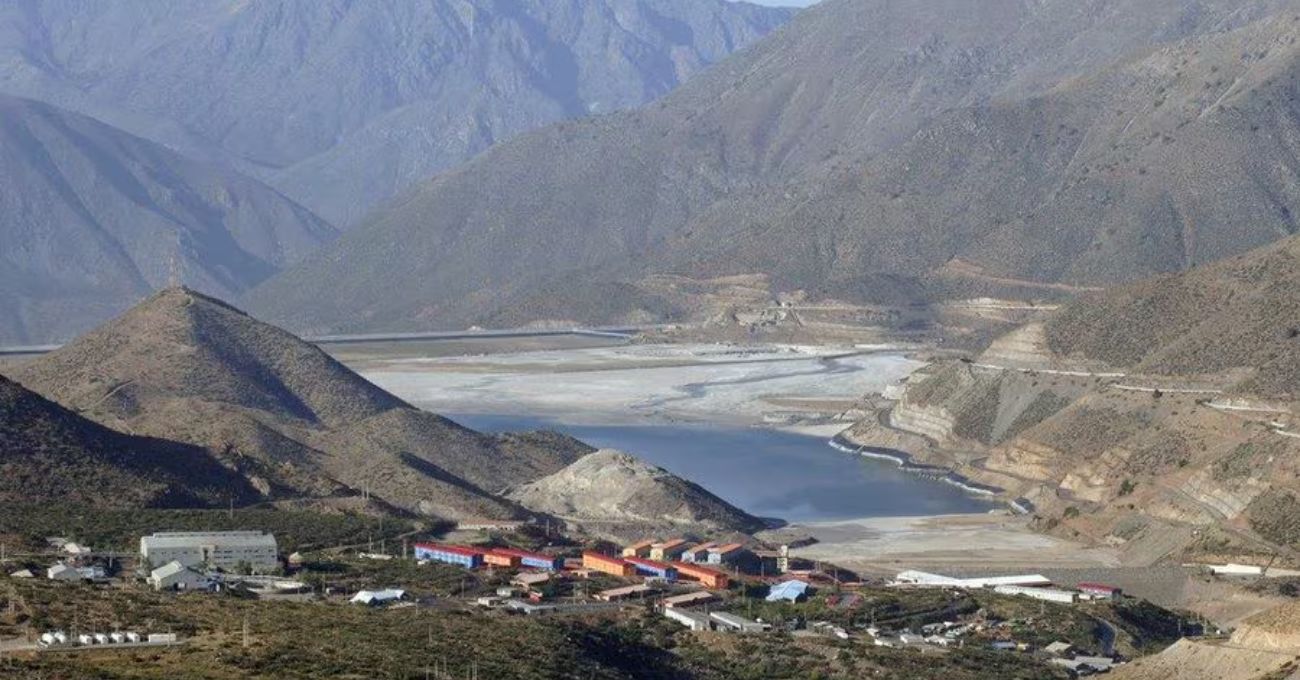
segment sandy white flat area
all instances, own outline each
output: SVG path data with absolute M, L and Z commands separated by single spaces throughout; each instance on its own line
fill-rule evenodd
M 868 573 L 893 573 L 906 568 L 957 569 L 1013 569 L 1092 566 L 1099 567 L 1118 566 L 1118 560 L 1111 548 L 1092 548 L 1028 530 L 1026 518 L 999 514 L 979 514 L 930 517 L 892 517 L 800 524 L 785 530 L 814 536 L 819 542 L 793 551 L 796 555 L 814 560 L 823 560 Z
M 406 358 L 368 362 L 358 367 L 366 378 L 409 401 L 430 410 L 459 413 L 562 415 L 569 422 L 595 423 L 680 420 L 755 424 L 767 413 L 781 410 L 765 400 L 769 398 L 839 398 L 853 400 L 878 391 L 924 365 L 899 353 L 800 346 L 687 345 L 639 345 L 438 358 Z M 834 433 L 834 426 L 822 426 L 815 433 Z

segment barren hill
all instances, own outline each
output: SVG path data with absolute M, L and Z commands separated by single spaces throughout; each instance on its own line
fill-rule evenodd
M 84 116 L 33 101 L 0 95 L 0 298 L 0 345 L 64 341 L 122 311 L 173 279 L 224 296 L 238 295 L 336 236 L 335 228 L 266 185 L 230 170 L 186 158 L 163 147 Z
M 1006 2 L 829 0 L 805 12 L 764 40 L 700 75 L 658 102 L 634 111 L 553 126 L 505 143 L 408 193 L 317 256 L 251 292 L 252 309 L 302 330 L 516 325 L 546 317 L 596 322 L 686 317 L 699 311 L 647 284 L 656 275 L 672 274 L 700 281 L 736 274 L 768 274 L 774 293 L 802 289 L 822 298 L 909 303 L 956 295 L 1058 296 L 1082 288 L 1128 281 L 1238 253 L 1296 231 L 1297 46 L 1294 1 L 1185 2 L 1168 0 Z M 328 283 L 332 296 L 309 294 Z
M 594 533 L 622 537 L 644 535 L 646 531 L 661 528 L 667 531 L 681 531 L 684 527 L 713 532 L 752 532 L 762 527 L 761 521 L 732 506 L 699 486 L 622 452 L 605 449 L 586 456 L 558 472 L 512 491 L 509 496 L 531 510 L 556 516 Z
M 114 321 L 22 368 L 17 376 L 38 391 L 88 417 L 112 427 L 205 447 L 273 497 L 314 497 L 368 492 L 374 497 L 405 510 L 448 517 L 516 515 L 519 508 L 495 495 L 502 489 L 558 470 L 590 449 L 571 439 L 538 435 L 488 437 L 412 407 L 361 378 L 318 349 L 217 300 L 186 289 L 165 289 Z
M 1300 399 L 1300 238 L 1291 238 L 1245 255 L 1177 275 L 1165 276 L 1082 298 L 1055 314 L 1046 326 L 1050 349 L 1062 355 L 1077 354 L 1135 371 L 1186 376 L 1225 374 L 1235 377 L 1238 391 L 1261 397 Z
M 128 507 L 151 506 L 182 507 L 254 500 L 258 495 L 246 481 L 220 464 L 203 448 L 160 440 L 124 435 L 74 414 L 0 375 L 0 501 L 8 503 L 64 502 L 97 507 Z

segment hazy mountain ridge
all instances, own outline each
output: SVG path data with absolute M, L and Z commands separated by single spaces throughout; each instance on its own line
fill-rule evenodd
M 640 284 L 647 275 L 682 274 L 698 278 L 765 272 L 778 290 L 803 288 L 823 296 L 872 300 L 923 291 L 920 297 L 1007 292 L 996 280 L 1089 286 L 1119 282 L 1240 252 L 1293 231 L 1294 164 L 1296 51 L 1288 2 L 1225 3 L 985 3 L 887 3 L 870 0 L 831 0 L 801 14 L 774 35 L 697 77 L 662 100 L 634 111 L 554 126 L 503 144 L 412 192 L 323 252 L 253 292 L 248 301 L 258 312 L 301 329 L 415 328 L 526 324 L 537 313 L 589 322 L 671 317 L 685 311 Z M 300 294 L 328 281 L 337 294 L 326 300 Z M 1214 164 L 1237 164 L 1225 187 Z
M 214 293 L 233 297 L 337 236 L 333 227 L 265 185 L 231 171 L 194 161 L 94 120 L 33 101 L 0 95 L 0 282 L 0 343 L 14 344 L 66 339 L 126 308 L 174 278 Z
M 496 495 L 507 486 L 524 483 L 558 470 L 591 450 L 573 439 L 541 435 L 486 436 L 412 407 L 361 378 L 318 349 L 285 332 L 255 320 L 229 305 L 186 289 L 167 289 L 151 297 L 119 318 L 52 353 L 19 368 L 14 376 L 61 404 L 110 427 L 204 447 L 272 499 L 339 497 L 365 493 L 395 509 L 447 518 L 519 516 L 522 509 Z
M 266 179 L 337 224 L 347 224 L 403 188 L 470 157 L 495 142 L 555 120 L 638 105 L 662 95 L 700 69 L 764 35 L 791 15 L 791 11 L 716 0 L 436 0 L 432 2 L 356 3 L 343 0 L 280 0 L 250 3 L 227 0 L 187 0 L 182 3 L 83 3 L 67 0 L 21 0 L 0 10 L 0 53 L 11 57 L 0 71 L 0 90 L 48 100 L 160 139 L 193 155 L 224 159 Z

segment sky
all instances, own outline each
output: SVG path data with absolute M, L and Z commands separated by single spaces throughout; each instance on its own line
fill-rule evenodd
M 783 6 L 806 7 L 816 3 L 819 0 L 746 0 L 756 4 L 772 6 Z

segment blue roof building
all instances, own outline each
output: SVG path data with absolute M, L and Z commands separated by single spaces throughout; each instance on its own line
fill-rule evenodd
M 808 594 L 809 584 L 805 582 L 796 580 L 789 580 L 773 586 L 770 590 L 766 600 L 771 602 L 782 601 L 797 602 L 806 598 Z

